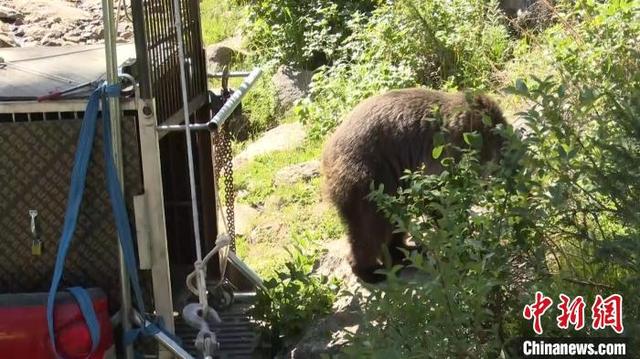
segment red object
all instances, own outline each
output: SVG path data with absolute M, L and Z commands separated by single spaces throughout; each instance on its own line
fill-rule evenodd
M 574 330 L 579 331 L 584 327 L 584 309 L 586 305 L 583 296 L 578 296 L 573 300 L 564 294 L 560 294 L 561 303 L 557 306 L 559 310 L 560 308 L 561 314 L 556 317 L 559 329 L 568 329 L 570 324 L 574 325 Z
M 592 326 L 594 330 L 603 329 L 609 326 L 617 333 L 621 334 L 624 329 L 622 321 L 622 296 L 618 294 L 612 294 L 604 300 L 601 295 L 597 295 L 594 303 L 592 307 L 592 320 L 593 318 Z
M 0 295 L 0 358 L 5 359 L 21 358 L 46 359 L 55 359 L 55 355 L 51 346 L 48 331 L 46 316 L 46 307 L 47 293 L 35 293 L 31 294 L 6 294 Z M 58 293 L 54 313 L 54 325 L 56 337 L 56 343 L 59 354 L 68 359 L 85 358 L 97 359 L 104 358 L 106 353 L 113 347 L 113 334 L 108 310 L 107 299 L 104 293 L 98 289 L 88 289 L 89 293 L 92 299 L 98 320 L 100 324 L 100 343 L 95 351 L 91 356 L 87 356 L 91 348 L 91 337 L 80 310 L 74 299 L 69 293 L 63 292 Z
M 541 335 L 543 332 L 541 321 L 541 316 L 550 308 L 554 301 L 551 298 L 547 297 L 541 292 L 537 291 L 535 296 L 536 298 L 535 302 L 532 304 L 524 306 L 523 315 L 525 319 L 529 320 L 533 319 L 533 328 L 536 334 Z

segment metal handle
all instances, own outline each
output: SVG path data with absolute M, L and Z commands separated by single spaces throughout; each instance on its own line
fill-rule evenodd
M 262 75 L 262 71 L 260 68 L 256 68 L 250 72 L 241 85 L 231 96 L 209 122 L 192 124 L 188 125 L 190 130 L 206 130 L 215 131 L 226 121 L 237 107 L 246 94 L 260 77 Z M 188 127 L 185 125 L 160 125 L 155 128 L 159 131 L 184 131 Z

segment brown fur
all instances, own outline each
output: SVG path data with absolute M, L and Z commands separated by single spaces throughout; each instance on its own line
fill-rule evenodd
M 337 208 L 348 229 L 349 240 L 351 245 L 351 265 L 354 273 L 365 282 L 378 282 L 386 278 L 382 275 L 373 272 L 383 267 L 381 263 L 384 246 L 388 247 L 394 265 L 402 261 L 402 248 L 407 248 L 403 234 L 394 234 L 392 224 L 378 212 L 376 205 L 365 198 L 370 192 L 370 186 L 372 182 L 377 186 L 383 183 L 386 193 L 395 193 L 400 184 L 400 177 L 405 169 L 416 170 L 425 164 L 427 173 L 435 174 L 443 171 L 440 162 L 432 157 L 434 133 L 445 130 L 447 140 L 455 146 L 464 147 L 463 132 L 477 131 L 483 135 L 482 162 L 496 158 L 502 143 L 501 138 L 490 130 L 495 126 L 506 122 L 497 104 L 485 96 L 466 93 L 453 94 L 417 88 L 391 91 L 365 100 L 354 108 L 326 143 L 323 154 L 322 165 L 325 178 L 325 193 Z M 492 120 L 492 126 L 484 126 L 482 119 L 484 115 Z M 436 117 L 437 110 L 443 121 L 428 120 Z M 456 153 L 447 153 L 455 157 Z

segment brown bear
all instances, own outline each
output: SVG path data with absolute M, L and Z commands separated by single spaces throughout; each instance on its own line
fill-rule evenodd
M 351 250 L 350 264 L 355 275 L 365 282 L 374 283 L 386 279 L 385 275 L 375 272 L 384 267 L 382 262 L 383 246 L 387 246 L 393 265 L 401 263 L 403 259 L 403 249 L 411 249 L 405 242 L 405 234 L 393 232 L 393 226 L 377 209 L 377 205 L 367 199 L 372 183 L 377 187 L 382 184 L 386 193 L 396 193 L 404 170 L 416 170 L 425 166 L 426 173 L 435 174 L 442 172 L 441 159 L 435 160 L 432 155 L 434 134 L 441 132 L 450 145 L 443 156 L 460 157 L 456 148 L 465 148 L 464 132 L 476 132 L 482 135 L 482 146 L 480 152 L 480 162 L 498 160 L 503 138 L 493 129 L 499 125 L 506 125 L 504 116 L 496 103 L 484 95 L 467 92 L 449 93 L 417 88 L 392 91 L 366 99 L 355 107 L 337 128 L 325 145 L 322 161 L 322 171 L 325 177 L 324 192 L 335 206 L 347 227 Z

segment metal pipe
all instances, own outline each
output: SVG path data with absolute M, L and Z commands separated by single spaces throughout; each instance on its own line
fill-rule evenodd
M 186 127 L 185 125 L 159 125 L 161 126 L 156 126 L 157 131 L 170 132 L 181 131 L 185 131 Z M 195 124 L 190 124 L 189 127 L 192 131 L 209 130 L 209 128 L 208 123 L 193 123 Z
M 249 90 L 261 76 L 262 72 L 261 68 L 255 68 L 245 79 L 238 89 L 233 93 L 223 106 L 208 123 L 210 129 L 214 129 L 220 127 L 232 113 L 239 104 Z
M 161 345 L 172 353 L 172 354 L 181 359 L 194 359 L 191 355 L 170 337 L 165 333 L 160 331 L 152 335 Z M 141 316 L 138 312 L 134 310 L 132 316 L 134 323 L 138 326 L 143 327 L 147 327 Z
M 233 77 L 245 77 L 247 76 L 251 73 L 246 71 L 241 71 L 239 72 L 229 72 L 228 77 L 232 78 Z M 223 76 L 223 72 L 217 72 L 215 73 L 211 72 L 207 72 L 208 79 L 209 78 L 222 78 Z
M 118 66 L 116 40 L 116 23 L 114 15 L 114 11 L 113 0 L 102 0 L 105 46 L 106 72 L 107 83 L 111 85 L 119 83 L 118 72 Z M 121 188 L 123 188 L 123 170 L 121 132 L 121 112 L 119 98 L 109 97 L 109 103 L 110 117 L 112 132 L 113 155 L 118 177 L 120 182 Z M 131 328 L 129 314 L 132 308 L 130 288 L 129 280 L 123 254 L 122 247 L 118 245 L 119 251 L 119 263 L 122 309 L 121 307 L 123 332 L 128 332 Z M 129 345 L 125 347 L 125 357 L 128 359 L 134 359 L 134 354 L 133 347 Z
M 208 123 L 189 124 L 188 127 L 191 130 L 209 130 L 214 131 L 223 124 L 238 106 L 246 94 L 260 77 L 262 73 L 261 68 L 256 68 L 250 72 L 241 85 L 231 96 Z M 183 131 L 187 129 L 187 125 L 162 125 L 156 127 L 158 131 Z

